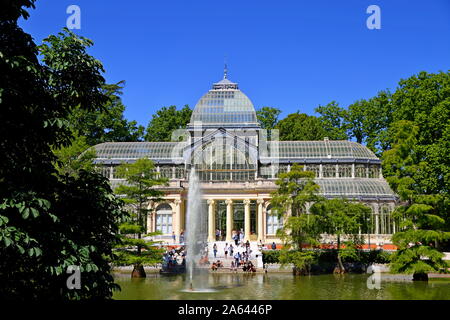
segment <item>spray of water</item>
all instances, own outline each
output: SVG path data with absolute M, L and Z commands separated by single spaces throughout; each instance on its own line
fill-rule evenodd
M 203 268 L 199 268 L 199 262 L 205 251 L 204 250 L 207 238 L 207 231 L 206 233 L 207 224 L 206 213 L 202 204 L 202 193 L 200 184 L 194 168 L 190 171 L 189 182 L 189 186 L 186 219 L 186 248 L 187 252 L 186 256 L 186 260 L 188 288 L 191 290 L 201 288 L 201 283 L 195 281 L 198 274 L 205 270 Z

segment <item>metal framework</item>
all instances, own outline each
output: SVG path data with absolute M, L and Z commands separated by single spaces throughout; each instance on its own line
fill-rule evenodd
M 280 172 L 289 172 L 293 163 L 304 164 L 304 170 L 313 171 L 323 194 L 329 197 L 344 197 L 358 199 L 378 199 L 395 200 L 396 196 L 381 175 L 381 162 L 373 152 L 363 145 L 350 141 L 333 141 L 326 139 L 322 141 L 265 141 L 266 134 L 261 129 L 258 123 L 254 106 L 248 97 L 238 89 L 238 84 L 227 79 L 227 69 L 225 69 L 223 80 L 213 84 L 212 89 L 202 96 L 195 107 L 187 130 L 189 134 L 185 142 L 130 142 L 104 143 L 94 146 L 97 156 L 95 161 L 103 175 L 110 177 L 113 187 L 121 180 L 115 173 L 115 166 L 123 162 L 133 162 L 140 158 L 146 157 L 154 161 L 158 172 L 171 180 L 186 180 L 191 167 L 195 167 L 199 175 L 201 181 L 217 182 L 256 183 L 260 180 L 275 180 Z

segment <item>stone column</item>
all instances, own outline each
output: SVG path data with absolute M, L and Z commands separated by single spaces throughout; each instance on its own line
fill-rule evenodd
M 156 232 L 156 217 L 158 204 L 156 203 L 155 202 L 153 209 L 154 207 L 152 218 L 152 232 Z
M 173 223 L 173 230 L 177 238 L 178 241 L 181 233 L 181 200 L 179 199 L 175 199 L 174 202 L 175 207 Z
M 250 200 L 248 199 L 246 199 L 243 201 L 244 205 L 244 218 L 245 216 L 244 223 L 244 241 L 250 240 L 250 225 L 251 221 L 250 216 Z
M 262 241 L 264 240 L 264 236 L 263 211 L 263 205 L 264 201 L 263 199 L 259 199 L 257 200 L 258 208 L 258 243 L 261 239 Z
M 216 241 L 215 236 L 215 228 L 216 230 L 215 223 L 215 216 L 214 207 L 215 201 L 211 199 L 209 199 L 208 201 L 207 199 L 208 209 L 208 242 L 212 242 Z
M 232 236 L 233 218 L 232 205 L 233 201 L 231 199 L 227 199 L 225 202 L 227 206 L 226 213 L 226 240 L 228 243 L 232 241 Z
M 149 210 L 147 216 L 146 227 L 147 233 L 154 232 L 153 225 L 153 223 L 152 222 L 156 213 L 153 202 L 154 201 L 150 201 L 147 208 Z
M 380 232 L 379 227 L 379 213 L 380 209 L 379 208 L 379 204 L 377 203 L 374 204 L 375 224 L 375 233 L 377 236 Z

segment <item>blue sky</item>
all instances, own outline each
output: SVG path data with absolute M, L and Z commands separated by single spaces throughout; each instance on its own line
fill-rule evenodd
M 46 36 L 59 32 L 66 24 L 68 5 L 75 4 L 81 8 L 81 29 L 75 32 L 93 40 L 95 44 L 89 52 L 104 63 L 108 83 L 126 80 L 123 98 L 127 118 L 146 126 L 155 111 L 163 106 L 189 104 L 192 108 L 202 95 L 223 76 L 223 62 L 226 54 L 229 70 L 229 79 L 239 83 L 241 90 L 248 95 L 256 107 L 273 106 L 283 110 L 281 117 L 298 110 L 308 114 L 314 114 L 314 108 L 334 100 L 344 107 L 358 99 L 371 97 L 381 90 L 388 88 L 395 89 L 398 81 L 422 70 L 430 72 L 446 71 L 450 69 L 450 0 L 417 1 L 413 0 L 334 0 L 291 0 L 267 1 L 242 0 L 214 1 L 210 0 L 132 1 L 78 0 L 38 0 L 29 20 L 19 23 L 39 44 Z M 366 27 L 367 7 L 374 4 L 381 8 L 381 30 L 370 30 Z

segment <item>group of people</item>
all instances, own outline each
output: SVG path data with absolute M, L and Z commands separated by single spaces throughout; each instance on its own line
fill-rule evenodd
M 235 245 L 238 246 L 238 245 L 243 243 L 244 241 L 244 234 L 243 230 L 239 231 L 233 231 L 232 234 L 232 238 L 235 242 Z
M 240 232 L 239 230 L 233 230 L 232 233 L 232 238 L 235 243 L 236 246 L 242 242 L 243 242 L 244 238 L 244 232 L 241 228 Z M 216 241 L 224 241 L 225 239 L 225 235 L 223 231 L 219 229 L 216 229 L 215 235 L 216 239 Z
M 184 230 L 182 230 L 179 237 L 179 242 L 180 244 L 184 244 L 185 240 L 185 237 Z M 172 240 L 175 245 L 176 242 L 176 236 L 175 232 L 172 232 Z
M 170 267 L 172 266 L 181 265 L 185 265 L 186 263 L 186 250 L 182 247 L 183 248 L 167 250 L 166 251 L 163 255 L 163 260 L 165 264 Z
M 223 267 L 223 263 L 219 260 L 216 260 L 218 261 L 212 263 L 211 265 L 211 269 L 214 271 L 215 271 L 219 268 Z
M 225 244 L 224 249 L 224 256 L 226 260 L 229 257 L 237 259 L 236 258 L 237 256 L 244 258 L 248 259 L 249 258 L 252 251 L 250 248 L 250 243 L 248 239 L 246 242 L 242 242 L 234 247 L 232 243 L 228 244 L 228 243 Z M 216 243 L 215 242 L 213 246 L 213 250 L 214 258 L 218 257 L 217 256 L 218 248 Z

